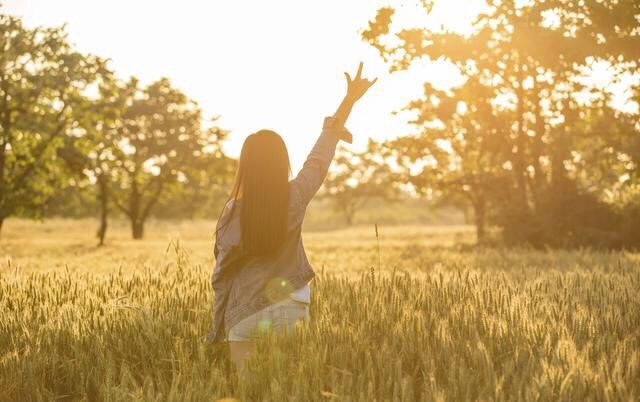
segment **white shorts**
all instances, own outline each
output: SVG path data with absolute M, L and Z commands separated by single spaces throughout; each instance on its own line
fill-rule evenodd
M 228 336 L 228 341 L 242 341 L 247 342 L 256 340 L 270 331 L 292 330 L 294 326 L 297 322 L 309 322 L 309 305 L 306 303 L 290 299 L 285 300 L 271 305 L 243 319 L 229 329 Z

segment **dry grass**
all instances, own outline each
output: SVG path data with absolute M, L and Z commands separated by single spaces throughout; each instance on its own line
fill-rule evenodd
M 156 222 L 148 227 L 148 238 L 140 242 L 130 241 L 125 226 L 115 227 L 107 247 L 94 248 L 93 222 L 52 221 L 42 225 L 21 221 L 8 221 L 0 245 L 6 262 L 0 270 L 0 401 L 54 400 L 157 401 L 210 401 L 225 397 L 248 401 L 317 401 L 556 400 L 591 400 L 632 401 L 640 399 L 640 255 L 621 252 L 505 250 L 451 245 L 455 242 L 468 243 L 472 237 L 468 228 L 381 227 L 381 261 L 379 266 L 373 227 L 307 234 L 304 238 L 318 276 L 312 283 L 312 323 L 294 334 L 264 339 L 250 363 L 246 380 L 238 384 L 229 379 L 225 354 L 201 341 L 210 324 L 211 223 L 202 222 L 173 224 Z
M 10 220 L 6 222 L 0 240 L 0 271 L 7 268 L 8 259 L 24 273 L 47 272 L 66 268 L 73 272 L 109 273 L 118 271 L 121 267 L 127 273 L 143 270 L 147 267 L 153 269 L 165 265 L 168 245 L 171 241 L 179 240 L 189 253 L 193 264 L 213 268 L 213 232 L 215 224 L 209 221 L 181 222 L 151 221 L 146 228 L 145 239 L 141 241 L 132 241 L 126 221 L 117 221 L 110 226 L 106 247 L 96 247 L 97 241 L 94 236 L 98 224 L 92 220 L 54 220 L 38 223 L 22 220 Z M 309 232 L 304 235 L 306 247 L 312 263 L 319 269 L 324 265 L 329 269 L 339 271 L 360 271 L 373 261 L 376 237 L 373 225 L 326 232 Z M 381 245 L 389 258 L 396 258 L 395 252 L 416 247 L 435 245 L 446 246 L 456 243 L 469 243 L 473 240 L 472 228 L 465 226 L 394 226 L 381 228 Z

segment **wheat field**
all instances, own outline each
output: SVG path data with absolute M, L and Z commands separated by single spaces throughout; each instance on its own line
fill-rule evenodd
M 211 322 L 212 222 L 151 222 L 144 241 L 129 240 L 125 224 L 113 224 L 107 247 L 95 248 L 93 221 L 52 220 L 42 224 L 12 219 L 4 225 L 0 247 L 0 401 L 211 401 L 232 399 L 250 401 L 636 401 L 640 399 L 640 254 L 628 252 L 562 251 L 473 247 L 471 230 L 466 227 L 380 227 L 378 240 L 373 227 L 306 233 L 304 239 L 317 276 L 312 283 L 311 322 L 292 333 L 273 335 L 260 342 L 241 381 L 230 375 L 228 357 L 223 349 L 202 342 Z

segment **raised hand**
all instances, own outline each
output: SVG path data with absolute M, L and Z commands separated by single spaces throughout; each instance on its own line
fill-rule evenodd
M 344 126 L 349 116 L 354 105 L 378 79 L 369 80 L 362 77 L 363 63 L 360 63 L 356 76 L 352 79 L 350 75 L 345 72 L 345 74 L 347 81 L 347 93 L 335 113 L 334 116 L 339 126 Z M 352 142 L 351 134 L 346 131 L 341 134 L 339 138 L 349 143 Z
M 344 72 L 347 80 L 347 94 L 345 98 L 355 103 L 358 100 L 364 95 L 367 91 L 377 80 L 377 78 L 370 80 L 362 77 L 363 64 L 362 61 L 359 65 L 358 70 L 356 76 L 352 79 L 348 72 Z

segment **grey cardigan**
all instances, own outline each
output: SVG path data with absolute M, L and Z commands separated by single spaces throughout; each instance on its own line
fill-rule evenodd
M 344 127 L 338 126 L 334 118 L 328 116 L 324 121 L 322 132 L 307 158 L 299 174 L 290 182 L 289 191 L 288 231 L 283 245 L 276 254 L 267 258 L 258 258 L 243 254 L 241 245 L 239 209 L 235 209 L 233 216 L 229 216 L 229 204 L 225 209 L 216 229 L 217 234 L 214 249 L 216 264 L 211 278 L 214 294 L 214 317 L 212 330 L 207 337 L 208 342 L 220 342 L 225 339 L 228 329 L 243 319 L 273 303 L 286 299 L 292 291 L 306 285 L 315 275 L 305 253 L 301 235 L 301 227 L 307 206 L 322 184 L 335 153 L 336 145 L 342 132 L 348 132 Z M 225 221 L 224 227 L 219 226 Z

